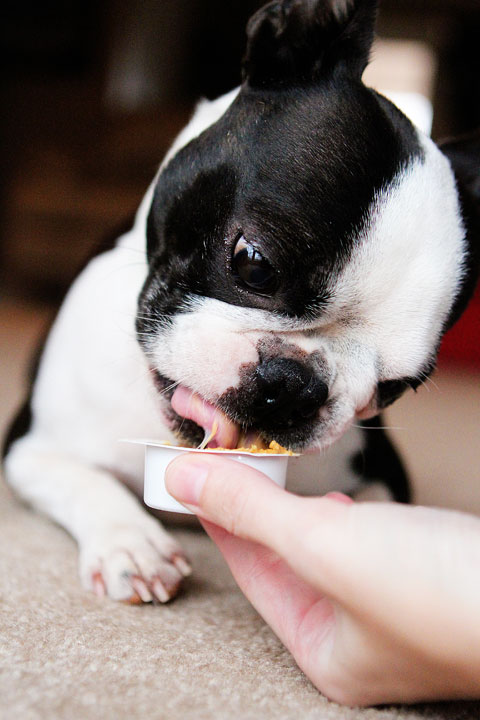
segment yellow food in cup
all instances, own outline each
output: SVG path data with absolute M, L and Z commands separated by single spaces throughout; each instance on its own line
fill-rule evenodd
M 212 449 L 216 452 L 219 451 L 229 451 L 236 450 L 240 452 L 247 452 L 257 454 L 280 454 L 292 456 L 296 454 L 292 451 L 287 449 L 275 441 L 274 440 L 270 442 L 269 447 L 258 447 L 257 444 L 252 444 L 248 447 L 240 446 L 234 449 L 218 447 Z

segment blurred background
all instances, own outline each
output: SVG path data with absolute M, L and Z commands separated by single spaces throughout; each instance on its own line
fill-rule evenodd
M 88 257 L 103 240 L 122 229 L 130 219 L 169 144 L 190 115 L 199 97 L 215 97 L 238 84 L 245 39 L 244 28 L 249 15 L 264 3 L 257 0 L 85 0 L 51 0 L 17 3 L 5 0 L 0 11 L 0 68 L 3 100 L 0 127 L 2 174 L 0 201 L 0 432 L 21 398 L 29 355 L 50 319 L 59 299 Z M 432 136 L 436 140 L 480 127 L 480 0 L 382 0 L 378 28 L 379 38 L 365 82 L 383 91 L 408 93 L 424 113 L 433 108 Z M 415 478 L 418 501 L 480 510 L 480 411 L 480 363 L 479 332 L 480 302 L 477 296 L 463 320 L 446 338 L 434 382 L 396 404 L 387 417 L 395 440 L 402 446 Z

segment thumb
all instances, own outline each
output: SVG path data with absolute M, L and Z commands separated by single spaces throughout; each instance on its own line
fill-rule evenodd
M 321 525 L 326 533 L 348 509 L 345 504 L 329 498 L 301 498 L 280 488 L 263 474 L 231 459 L 205 454 L 201 458 L 197 455 L 179 457 L 168 466 L 165 479 L 167 490 L 180 502 L 185 505 L 201 518 L 223 528 L 232 535 L 261 544 L 273 550 L 286 560 L 290 566 L 299 569 L 299 558 L 304 558 L 306 574 L 310 577 L 312 568 L 305 541 L 311 530 Z

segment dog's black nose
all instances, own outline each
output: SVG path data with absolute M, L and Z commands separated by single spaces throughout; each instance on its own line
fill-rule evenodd
M 278 427 L 292 427 L 303 423 L 313 418 L 317 413 L 320 407 L 326 402 L 328 395 L 328 386 L 316 376 L 313 370 L 300 362 L 292 359 L 279 357 L 262 362 L 256 369 L 256 379 L 258 390 L 258 396 L 254 410 L 260 425 L 267 423 L 271 426 Z

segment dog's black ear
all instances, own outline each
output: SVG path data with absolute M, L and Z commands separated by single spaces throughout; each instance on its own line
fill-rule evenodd
M 243 66 L 244 80 L 252 87 L 270 87 L 287 86 L 293 83 L 314 83 L 333 72 L 345 72 L 359 80 L 368 62 L 370 50 L 373 41 L 378 1 L 374 0 L 273 0 L 252 16 L 247 26 L 247 48 Z
M 480 129 L 462 137 L 453 140 L 440 143 L 440 148 L 444 154 L 448 157 L 459 182 L 463 185 L 471 197 L 478 203 L 480 212 Z
M 480 129 L 465 136 L 439 144 L 440 150 L 448 157 L 456 177 L 461 209 L 466 232 L 466 239 L 468 247 L 468 252 L 465 262 L 463 283 L 461 291 L 455 303 L 446 327 L 452 326 L 462 313 L 475 289 L 480 273 Z

